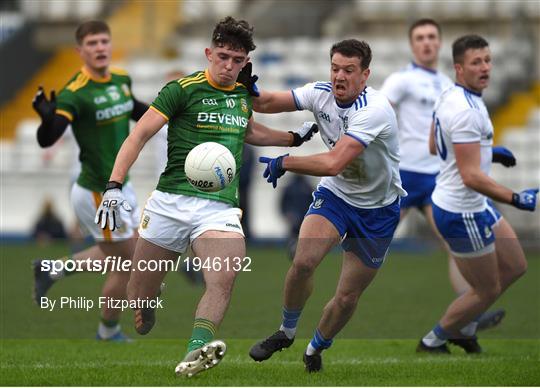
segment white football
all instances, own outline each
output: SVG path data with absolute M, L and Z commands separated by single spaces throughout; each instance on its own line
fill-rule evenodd
M 234 157 L 228 148 L 218 143 L 212 142 L 205 142 L 194 147 L 187 155 L 184 168 L 187 179 L 194 188 L 204 192 L 216 192 L 221 190 L 228 186 L 234 179 L 236 171 L 236 163 Z

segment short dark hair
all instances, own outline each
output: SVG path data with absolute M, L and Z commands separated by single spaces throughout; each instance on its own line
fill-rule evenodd
M 218 47 L 228 46 L 235 50 L 242 49 L 247 53 L 256 49 L 256 47 L 253 41 L 253 27 L 250 26 L 246 20 L 237 20 L 230 16 L 227 16 L 219 22 L 215 27 L 212 36 L 212 44 Z
M 465 52 L 470 49 L 480 49 L 489 46 L 488 42 L 482 37 L 478 35 L 466 35 L 459 38 L 454 41 L 452 45 L 452 49 L 453 63 L 462 63 L 463 61 Z
M 335 53 L 339 53 L 347 57 L 358 57 L 360 61 L 361 68 L 364 70 L 368 68 L 372 59 L 372 55 L 370 47 L 365 41 L 361 41 L 354 39 L 347 39 L 336 43 L 331 47 L 330 54 L 331 59 Z
M 434 20 L 430 18 L 423 18 L 417 20 L 410 25 L 408 33 L 409 39 L 410 40 L 412 39 L 412 35 L 414 30 L 418 27 L 426 25 L 430 25 L 435 26 L 437 30 L 440 38 L 442 35 L 442 31 L 440 25 Z
M 84 38 L 88 35 L 94 34 L 103 33 L 111 34 L 109 26 L 105 22 L 97 20 L 91 20 L 93 21 L 88 21 L 81 24 L 77 29 L 75 33 L 75 37 L 78 44 L 82 44 Z

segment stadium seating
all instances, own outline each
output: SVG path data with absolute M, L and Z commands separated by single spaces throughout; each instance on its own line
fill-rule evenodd
M 440 62 L 441 70 L 452 77 L 453 71 L 449 45 L 471 21 L 478 22 L 482 30 L 489 29 L 488 38 L 493 55 L 494 65 L 490 86 L 484 94 L 488 107 L 495 107 L 505 103 L 513 89 L 518 85 L 527 85 L 534 73 L 530 69 L 538 50 L 530 41 L 512 33 L 513 29 L 508 27 L 517 13 L 524 12 L 531 19 L 538 20 L 540 13 L 539 7 L 530 2 L 497 2 L 491 7 L 484 1 L 455 2 L 451 1 L 421 1 L 411 5 L 401 1 L 356 1 L 345 3 L 341 13 L 350 18 L 350 23 L 342 23 L 357 29 L 345 31 L 334 30 L 338 35 L 315 38 L 306 36 L 271 38 L 256 38 L 257 49 L 251 54 L 255 73 L 260 76 L 259 87 L 265 89 L 289 89 L 310 81 L 329 79 L 329 49 L 332 43 L 344 37 L 355 37 L 369 41 L 373 51 L 372 71 L 369 84 L 377 89 L 390 73 L 398 70 L 409 62 L 411 57 L 405 31 L 409 20 L 405 20 L 403 14 L 409 18 L 430 15 L 446 23 Z M 30 198 L 52 192 L 66 193 L 67 184 L 61 185 L 57 177 L 77 164 L 73 139 L 68 138 L 48 151 L 40 150 L 35 141 L 36 121 L 24 121 L 19 124 L 15 141 L 0 143 L 2 154 L 1 174 L 8 176 L 23 174 L 30 179 L 38 173 L 41 177 L 50 175 L 54 178 L 44 181 L 41 192 L 30 191 Z M 208 36 L 179 36 L 172 41 L 176 42 L 176 58 L 165 59 L 145 53 L 123 59 L 118 65 L 126 69 L 132 76 L 134 96 L 150 103 L 164 84 L 168 71 L 180 70 L 188 74 L 206 67 L 204 49 L 208 44 Z M 540 163 L 537 150 L 539 146 L 540 109 L 531 112 L 527 126 L 507 131 L 501 141 L 517 154 L 519 166 L 510 172 L 494 166 L 495 178 L 517 190 L 537 185 L 540 172 Z M 284 236 L 284 222 L 277 214 L 279 192 L 290 177 L 286 173 L 276 190 L 269 190 L 264 180 L 257 178 L 262 172 L 262 166 L 256 166 L 251 195 L 252 221 L 255 234 L 273 237 Z M 22 0 L 21 6 L 26 18 L 66 19 L 89 18 L 102 12 L 105 5 L 103 1 L 73 3 L 61 0 L 39 2 L 39 7 L 34 1 Z M 152 153 L 156 145 L 152 143 L 142 154 L 131 173 L 141 204 L 155 185 L 156 177 L 156 159 Z M 224 6 L 205 9 L 196 2 L 185 2 L 179 7 L 183 19 L 194 23 L 212 20 L 240 10 L 240 1 L 230 1 Z M 268 126 L 286 130 L 292 129 L 306 120 L 313 120 L 312 114 L 305 112 L 268 115 L 255 114 L 255 118 Z M 298 155 L 324 151 L 325 147 L 318 137 L 299 149 L 287 150 L 276 148 L 257 149 L 259 154 L 273 156 L 288 152 Z M 530 230 L 530 219 L 511 208 L 503 206 L 503 211 L 521 232 Z M 10 219 L 10 227 L 17 231 L 27 230 L 32 219 Z M 500 21 L 507 27 L 498 29 L 490 28 L 490 17 Z M 40 201 L 36 199 L 26 211 L 33 215 L 39 209 Z M 533 233 L 540 234 L 540 224 L 536 221 Z M 6 192 L 7 196 L 19 197 L 25 194 Z M 74 219 L 68 208 L 65 212 L 67 219 Z M 259 202 L 269 206 L 260 207 Z

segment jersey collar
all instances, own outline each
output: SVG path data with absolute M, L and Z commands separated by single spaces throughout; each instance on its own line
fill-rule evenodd
M 432 74 L 437 74 L 437 71 L 433 69 L 417 64 L 413 61 L 411 63 L 413 67 L 413 68 L 417 68 L 423 70 Z
M 214 81 L 211 77 L 210 73 L 209 73 L 208 69 L 205 69 L 205 76 L 209 84 L 213 87 L 219 90 L 226 91 L 230 91 L 234 90 L 236 86 L 236 82 L 232 85 L 227 87 L 221 86 L 214 82 Z
M 482 95 L 482 94 L 467 88 L 460 84 L 456 82 L 455 85 L 462 88 L 463 89 L 469 93 L 479 97 L 483 96 Z
M 358 97 L 362 96 L 366 91 L 367 86 L 365 86 L 361 93 L 351 102 L 346 104 L 340 104 L 334 97 L 336 105 L 340 108 L 343 109 L 347 109 L 351 107 L 354 104 Z
M 81 72 L 85 75 L 91 80 L 98 83 L 105 83 L 110 81 L 112 77 L 110 72 L 109 71 L 109 75 L 105 77 L 100 77 L 98 78 L 92 75 L 84 65 L 81 69 Z

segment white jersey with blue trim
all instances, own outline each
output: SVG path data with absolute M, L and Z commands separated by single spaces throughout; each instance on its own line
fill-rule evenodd
M 465 186 L 457 166 L 453 144 L 468 143 L 480 143 L 481 162 L 480 169 L 489 176 L 492 160 L 493 127 L 486 107 L 480 95 L 457 84 L 444 92 L 436 103 L 434 115 L 436 148 L 440 163 L 440 172 L 436 180 L 436 186 L 431 198 L 436 205 L 445 210 L 458 213 L 465 212 L 478 212 L 486 209 L 486 197 L 482 194 Z
M 429 135 L 432 119 L 433 108 L 436 100 L 444 90 L 454 85 L 451 79 L 441 72 L 419 66 L 411 62 L 406 68 L 401 71 L 391 74 L 385 81 L 380 91 L 387 97 L 396 110 L 398 121 L 401 157 L 400 164 L 400 169 L 419 173 L 434 174 L 438 172 L 439 166 L 437 158 L 429 153 Z
M 329 149 L 332 149 L 340 138 L 345 135 L 351 136 L 365 146 L 365 150 L 340 173 L 334 177 L 322 177 L 320 184 L 351 205 L 360 208 L 379 208 L 393 203 L 398 196 L 405 196 L 406 192 L 402 189 L 399 171 L 399 148 L 397 122 L 394 111 L 385 96 L 371 87 L 366 87 L 356 100 L 346 106 L 339 106 L 334 97 L 330 82 L 317 82 L 308 84 L 292 91 L 293 96 L 298 110 L 308 110 L 313 112 L 323 141 Z

